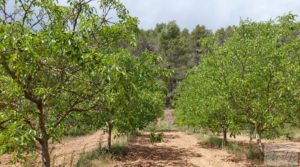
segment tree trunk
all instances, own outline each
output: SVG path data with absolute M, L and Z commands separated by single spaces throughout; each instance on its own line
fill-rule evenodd
M 252 137 L 254 132 L 254 128 L 251 127 L 250 129 L 249 136 L 249 141 L 251 147 L 252 145 L 252 140 L 253 138 Z
M 42 162 L 44 167 L 50 167 L 50 157 L 49 150 L 48 139 L 44 140 L 46 139 L 42 139 L 40 143 L 41 144 L 42 152 Z
M 113 127 L 112 123 L 108 122 L 107 124 L 108 128 L 108 144 L 107 142 L 108 146 L 108 150 L 111 150 L 111 145 L 112 139 L 111 141 L 112 137 L 112 131 Z
M 259 127 L 255 126 L 255 131 L 257 144 L 259 151 L 259 152 L 262 156 L 263 154 L 264 149 L 261 141 L 261 131 L 257 128 Z
M 261 140 L 261 134 L 257 132 L 256 133 L 256 137 L 258 149 L 259 149 L 260 153 L 263 153 L 264 150 L 263 147 Z
M 51 164 L 50 161 L 49 147 L 48 140 L 49 139 L 48 134 L 46 128 L 46 116 L 44 112 L 42 103 L 40 101 L 37 105 L 37 106 L 39 110 L 39 128 L 41 132 L 41 138 L 39 140 L 40 146 L 41 144 L 42 154 L 42 163 L 44 167 L 50 167 Z
M 223 146 L 226 146 L 228 141 L 227 140 L 227 127 L 223 127 Z

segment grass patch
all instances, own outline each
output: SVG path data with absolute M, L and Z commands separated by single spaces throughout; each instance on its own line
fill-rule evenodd
M 38 154 L 34 153 L 35 154 L 30 155 L 25 158 L 24 162 L 22 162 L 22 166 L 24 167 L 28 167 L 37 166 L 37 164 L 38 166 L 37 161 L 39 157 Z
M 249 147 L 251 148 L 247 149 L 245 154 L 246 154 L 247 159 L 254 160 L 262 160 L 261 154 L 260 154 L 258 149 L 255 147 Z
M 245 156 L 247 159 L 252 160 L 261 160 L 261 156 L 258 149 L 256 147 L 246 143 L 234 142 L 228 141 L 226 145 L 223 145 L 223 141 L 221 138 L 214 136 L 208 135 L 201 133 L 200 133 L 196 135 L 198 139 L 201 140 L 201 144 L 205 147 L 212 148 L 221 149 L 225 149 L 231 153 L 235 154 L 238 158 L 239 157 Z
M 111 150 L 107 150 L 107 148 L 101 147 L 101 146 L 97 149 L 89 153 L 81 154 L 80 157 L 79 161 L 77 162 L 76 167 L 97 167 L 102 166 L 100 167 L 110 166 L 112 160 L 127 153 L 128 144 L 134 137 L 134 133 L 133 135 L 123 136 L 118 136 L 120 137 L 114 139 L 112 145 Z
M 109 151 L 105 148 L 99 148 L 93 152 L 82 155 L 81 156 L 76 166 L 79 167 L 89 167 L 104 166 L 108 166 L 115 157 L 125 154 L 127 146 L 119 145 L 113 145 L 110 151 Z
M 221 148 L 222 147 L 222 143 L 223 143 L 222 139 L 212 136 L 209 136 L 207 140 L 206 139 L 206 143 L 207 143 L 212 146 L 217 146 L 215 147 Z

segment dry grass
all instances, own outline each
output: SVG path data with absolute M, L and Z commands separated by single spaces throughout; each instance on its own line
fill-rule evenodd
M 126 148 L 127 150 L 128 143 L 132 138 L 131 136 L 127 137 L 128 136 L 122 136 L 120 137 L 119 137 L 114 140 L 113 141 L 111 150 L 109 151 L 105 148 L 102 147 L 95 150 L 89 153 L 83 154 L 81 154 L 80 158 L 76 165 L 78 167 L 99 167 L 99 166 L 103 167 L 110 166 L 112 163 L 113 159 L 126 153 Z

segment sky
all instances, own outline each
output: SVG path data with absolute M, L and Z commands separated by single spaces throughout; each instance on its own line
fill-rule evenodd
M 139 18 L 140 23 L 139 28 L 148 29 L 154 28 L 157 23 L 160 23 L 175 20 L 180 27 L 192 30 L 197 24 L 204 25 L 209 29 L 214 31 L 221 27 L 225 27 L 229 25 L 238 25 L 241 19 L 250 19 L 254 21 L 262 21 L 276 18 L 278 16 L 292 12 L 292 13 L 300 16 L 300 0 L 120 0 L 126 7 L 129 11 L 131 15 Z M 299 20 L 298 16 L 297 20 Z

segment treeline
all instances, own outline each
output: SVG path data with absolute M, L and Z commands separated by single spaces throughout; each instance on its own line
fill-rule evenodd
M 131 133 L 138 129 L 142 129 L 150 122 L 156 119 L 161 115 L 164 108 L 164 96 L 166 89 L 163 83 L 169 72 L 161 66 L 161 57 L 147 52 L 141 52 L 135 57 L 127 50 L 120 47 L 121 43 L 135 44 L 136 31 L 138 31 L 136 18 L 130 17 L 129 13 L 118 0 L 101 0 L 97 5 L 98 9 L 87 0 L 73 1 L 68 1 L 65 6 L 60 6 L 56 0 L 38 0 L 34 1 L 22 0 L 5 0 L 0 2 L 0 150 L 0 154 L 10 153 L 14 159 L 22 160 L 27 153 L 38 151 L 41 155 L 43 166 L 50 167 L 51 163 L 49 141 L 59 141 L 64 133 L 78 126 L 94 129 L 102 128 L 108 132 L 108 150 L 111 145 L 112 130 L 119 134 Z M 113 15 L 115 20 L 108 19 Z
M 188 72 L 187 78 L 182 81 L 176 90 L 176 121 L 179 125 L 205 129 L 219 133 L 223 133 L 225 144 L 227 141 L 227 136 L 229 132 L 233 136 L 246 130 L 250 132 L 250 139 L 255 133 L 258 147 L 262 153 L 263 147 L 261 140 L 262 136 L 269 137 L 280 135 L 287 125 L 296 126 L 300 121 L 300 24 L 295 21 L 295 16 L 291 14 L 269 21 L 263 22 L 241 21 L 240 25 L 232 28 L 230 36 L 221 42 L 216 34 L 206 39 L 202 40 L 202 44 L 207 46 L 207 50 L 205 55 L 201 57 L 200 64 Z
M 201 41 L 214 36 L 217 38 L 219 43 L 223 43 L 232 33 L 232 27 L 230 26 L 226 28 L 221 28 L 214 33 L 202 25 L 197 25 L 194 29 L 190 31 L 187 29 L 180 29 L 174 20 L 167 23 L 163 23 L 157 24 L 154 29 L 144 30 L 140 30 L 138 34 L 137 43 L 136 47 L 129 49 L 133 54 L 138 55 L 146 50 L 159 55 L 163 58 L 161 65 L 165 68 L 169 69 L 173 72 L 167 84 L 168 89 L 168 93 L 166 99 L 166 103 L 168 107 L 173 107 L 172 100 L 174 96 L 174 91 L 178 82 L 182 80 L 186 77 L 186 72 L 190 69 L 197 65 L 201 62 L 201 57 L 207 52 L 209 48 L 206 44 L 202 44 Z

